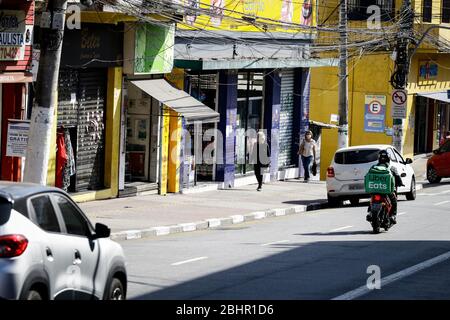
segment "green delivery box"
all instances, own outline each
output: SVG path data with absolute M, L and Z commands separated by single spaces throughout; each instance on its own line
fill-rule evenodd
M 384 194 L 389 194 L 394 192 L 395 188 L 395 182 L 394 178 L 389 169 L 384 166 L 373 166 L 369 171 L 365 177 L 365 191 L 371 194 L 375 193 Z

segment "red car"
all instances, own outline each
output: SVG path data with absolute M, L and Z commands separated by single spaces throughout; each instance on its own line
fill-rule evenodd
M 446 140 L 439 148 L 433 151 L 434 155 L 427 161 L 427 180 L 431 183 L 439 183 L 441 179 L 446 177 L 450 177 L 450 139 L 446 139 Z

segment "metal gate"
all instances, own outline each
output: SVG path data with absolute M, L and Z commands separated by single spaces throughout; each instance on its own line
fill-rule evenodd
M 63 69 L 60 72 L 58 92 L 58 127 L 64 127 L 69 129 L 76 163 L 76 174 L 71 180 L 69 191 L 76 192 L 86 190 L 96 190 L 104 187 L 104 141 L 105 119 L 106 93 L 106 69 L 89 69 L 85 70 Z
M 279 154 L 278 161 L 280 169 L 291 166 L 292 164 L 292 153 L 297 150 L 292 150 L 293 146 L 293 128 L 294 92 L 294 69 L 282 69 L 281 86 L 281 99 L 280 120 L 279 143 Z

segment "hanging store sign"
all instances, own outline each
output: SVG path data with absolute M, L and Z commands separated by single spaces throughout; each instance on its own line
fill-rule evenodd
M 365 106 L 364 127 L 365 132 L 384 132 L 385 128 L 386 99 L 386 96 L 380 95 L 365 95 Z
M 0 13 L 0 61 L 16 61 L 23 60 L 25 56 L 25 46 L 31 44 L 32 38 L 32 26 L 27 26 L 25 23 L 25 12 L 21 11 L 3 10 Z
M 80 29 L 65 30 L 61 60 L 61 66 L 66 67 L 101 68 L 122 66 L 123 56 L 123 26 L 119 25 L 105 25 L 89 23 L 83 23 Z
M 29 132 L 30 124 L 30 120 L 21 120 L 9 119 L 8 122 L 7 143 L 6 152 L 6 156 L 15 157 L 25 157 L 28 143 Z
M 125 55 L 124 64 L 124 73 L 129 74 L 159 74 L 168 73 L 172 72 L 174 57 L 175 29 L 175 25 L 167 26 L 161 26 L 144 23 L 137 23 L 126 27 L 126 30 L 124 42 L 131 45 L 125 45 L 124 50 Z

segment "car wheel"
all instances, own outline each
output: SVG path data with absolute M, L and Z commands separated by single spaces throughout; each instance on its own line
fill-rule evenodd
M 41 295 L 38 291 L 34 290 L 30 290 L 26 296 L 26 300 L 43 300 L 42 296 Z
M 109 287 L 109 291 L 107 296 L 107 300 L 125 300 L 125 293 L 122 282 L 118 279 L 117 278 L 113 278 Z
M 331 208 L 339 207 L 340 206 L 342 202 L 342 201 L 338 199 L 340 198 L 329 196 L 331 195 L 327 195 L 328 205 Z
M 427 168 L 427 180 L 431 183 L 439 183 L 441 181 L 441 177 L 439 177 L 439 176 L 434 168 L 430 166 L 430 167 Z
M 416 198 L 416 184 L 415 179 L 413 176 L 411 183 L 410 192 L 406 194 L 406 199 L 409 200 L 415 200 Z

